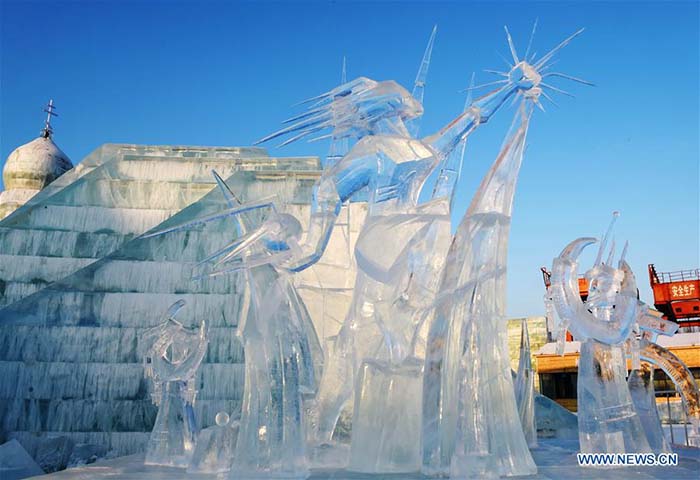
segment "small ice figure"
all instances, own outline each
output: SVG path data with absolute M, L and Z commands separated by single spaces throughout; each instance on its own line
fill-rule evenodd
M 170 307 L 166 313 L 164 322 L 145 331 L 144 339 L 150 346 L 144 358 L 145 375 L 153 380 L 153 401 L 159 408 L 157 417 L 148 442 L 145 463 L 151 465 L 159 465 L 179 467 L 187 467 L 194 450 L 197 428 L 193 405 L 196 397 L 195 374 L 206 352 L 208 343 L 206 325 L 204 320 L 199 329 L 193 330 L 185 327 L 174 318 L 177 312 L 185 306 L 185 300 L 179 300 Z
M 308 474 L 304 426 L 308 400 L 316 391 L 316 375 L 321 349 L 311 318 L 288 273 L 268 264 L 287 259 L 297 248 L 297 238 L 301 232 L 301 224 L 292 216 L 278 211 L 271 199 L 242 204 L 226 183 L 216 172 L 212 172 L 229 209 L 153 233 L 147 236 L 161 235 L 229 217 L 236 233 L 232 242 L 208 256 L 197 266 L 205 270 L 195 278 L 213 277 L 241 272 L 245 286 L 241 295 L 246 306 L 238 322 L 236 333 L 243 342 L 245 354 L 245 379 L 238 433 L 228 476 L 233 479 L 257 477 L 262 478 L 306 478 Z M 267 215 L 255 218 L 247 214 L 260 209 Z
M 216 425 L 203 429 L 198 436 L 195 450 L 189 467 L 187 471 L 190 473 L 221 473 L 228 472 L 231 468 L 233 460 L 239 428 L 239 421 L 231 421 L 229 415 L 224 412 L 218 412 L 215 418 Z
M 569 244 L 553 262 L 551 284 L 553 302 L 560 320 L 571 332 L 574 338 L 582 342 L 578 374 L 578 415 L 580 448 L 582 453 L 647 453 L 651 450 L 639 416 L 635 410 L 626 380 L 626 359 L 623 344 L 631 334 L 637 315 L 638 302 L 635 277 L 622 255 L 616 269 L 613 265 L 614 253 L 614 242 L 607 259 L 603 263 L 603 254 L 618 212 L 615 212 L 609 228 L 601 243 L 594 266 L 585 273 L 591 290 L 585 303 L 580 299 L 578 288 L 577 259 L 585 247 L 597 241 L 595 238 L 580 238 Z

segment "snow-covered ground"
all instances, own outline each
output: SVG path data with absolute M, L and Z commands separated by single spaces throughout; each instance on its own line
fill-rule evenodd
M 697 480 L 700 476 L 700 449 L 678 447 L 674 450 L 679 454 L 679 466 L 654 467 L 594 468 L 578 467 L 576 456 L 579 442 L 558 440 L 540 439 L 538 448 L 532 450 L 533 456 L 538 466 L 538 475 L 530 477 L 519 477 L 525 479 L 634 479 L 638 480 L 649 479 L 690 479 Z M 49 475 L 34 478 L 57 480 L 63 479 L 80 480 L 193 480 L 222 478 L 215 475 L 188 474 L 183 469 L 143 466 L 143 454 L 138 454 L 99 462 L 81 467 L 73 468 Z M 378 475 L 374 476 L 343 471 L 312 471 L 311 479 L 317 480 L 406 479 L 427 479 L 421 475 Z

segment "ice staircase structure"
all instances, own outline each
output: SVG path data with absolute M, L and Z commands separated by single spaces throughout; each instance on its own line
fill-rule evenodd
M 224 411 L 237 415 L 243 386 L 243 350 L 234 334 L 241 306 L 237 300 L 242 278 L 235 275 L 195 282 L 191 278 L 193 264 L 232 240 L 233 228 L 227 219 L 158 237 L 140 238 L 141 233 L 160 229 L 227 208 L 210 172 L 215 168 L 243 200 L 275 195 L 288 212 L 306 219 L 312 186 L 320 172 L 317 158 L 271 158 L 263 149 L 247 148 L 150 147 L 127 145 L 105 145 L 89 156 L 85 161 L 0 223 L 0 327 L 0 441 L 15 438 L 28 446 L 41 434 L 65 434 L 77 442 L 106 445 L 118 455 L 142 451 L 157 412 L 149 397 L 141 362 L 143 350 L 138 332 L 162 321 L 161 316 L 170 304 L 183 298 L 188 304 L 177 317 L 186 324 L 198 324 L 205 319 L 212 327 L 211 342 L 198 378 L 199 393 L 196 407 L 203 426 L 211 425 L 217 412 Z

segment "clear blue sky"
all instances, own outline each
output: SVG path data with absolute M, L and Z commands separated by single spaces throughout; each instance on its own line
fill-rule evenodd
M 566 2 L 530 3 L 355 3 L 109 2 L 24 2 L 0 1 L 0 162 L 17 146 L 34 138 L 43 124 L 42 104 L 54 98 L 60 115 L 54 122 L 56 142 L 76 163 L 102 143 L 221 145 L 247 145 L 278 127 L 280 121 L 299 111 L 290 105 L 337 85 L 343 54 L 348 58 L 348 77 L 364 75 L 378 80 L 394 79 L 411 88 L 430 29 L 438 23 L 438 34 L 426 92 L 423 134 L 436 130 L 460 113 L 469 76 L 477 70 L 477 83 L 492 80 L 484 68 L 504 69 L 500 55 L 508 56 L 503 27 L 507 23 L 521 52 L 525 49 L 533 20 L 540 17 L 533 48 L 541 54 L 580 27 L 587 30 L 560 54 L 559 70 L 595 81 L 595 88 L 560 81 L 556 84 L 576 94 L 576 99 L 558 96 L 559 108 L 548 106 L 534 118 L 516 197 L 510 244 L 508 313 L 513 316 L 541 314 L 543 289 L 539 271 L 574 237 L 601 234 L 613 209 L 622 211 L 615 234 L 619 244 L 630 239 L 629 257 L 645 300 L 651 301 L 646 266 L 654 262 L 662 271 L 698 268 L 699 146 L 698 3 Z M 458 222 L 476 186 L 496 154 L 513 111 L 501 111 L 498 118 L 475 133 L 470 143 L 455 216 Z M 299 143 L 281 149 L 269 148 L 276 155 L 324 155 L 328 145 Z

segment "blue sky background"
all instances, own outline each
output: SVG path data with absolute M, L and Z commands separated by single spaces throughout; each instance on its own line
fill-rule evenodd
M 477 83 L 493 80 L 484 68 L 504 69 L 508 51 L 502 26 L 507 24 L 522 55 L 535 17 L 540 21 L 532 48 L 542 54 L 579 27 L 587 31 L 561 52 L 557 70 L 595 81 L 594 89 L 559 79 L 556 84 L 576 94 L 574 99 L 557 95 L 558 108 L 549 105 L 533 119 L 516 197 L 510 244 L 508 313 L 512 316 L 543 314 L 540 270 L 570 241 L 579 236 L 601 235 L 613 210 L 622 211 L 616 230 L 618 244 L 630 239 L 629 257 L 645 301 L 652 301 L 646 269 L 653 262 L 662 271 L 699 267 L 699 122 L 699 8 L 697 2 L 398 3 L 317 2 L 313 3 L 151 2 L 24 2 L 0 1 L 0 163 L 19 145 L 35 138 L 43 124 L 42 104 L 53 97 L 60 115 L 54 122 L 55 141 L 76 163 L 102 143 L 218 145 L 247 145 L 277 128 L 280 121 L 300 111 L 290 105 L 337 85 L 343 54 L 347 57 L 349 78 L 363 75 L 379 80 L 396 79 L 410 90 L 432 25 L 439 27 L 425 98 L 424 134 L 434 132 L 461 112 L 470 72 L 477 71 Z M 496 155 L 514 111 L 502 110 L 493 122 L 477 130 L 469 144 L 453 221 L 458 222 L 481 178 Z M 273 155 L 325 155 L 327 144 L 296 143 L 281 149 L 268 145 Z

